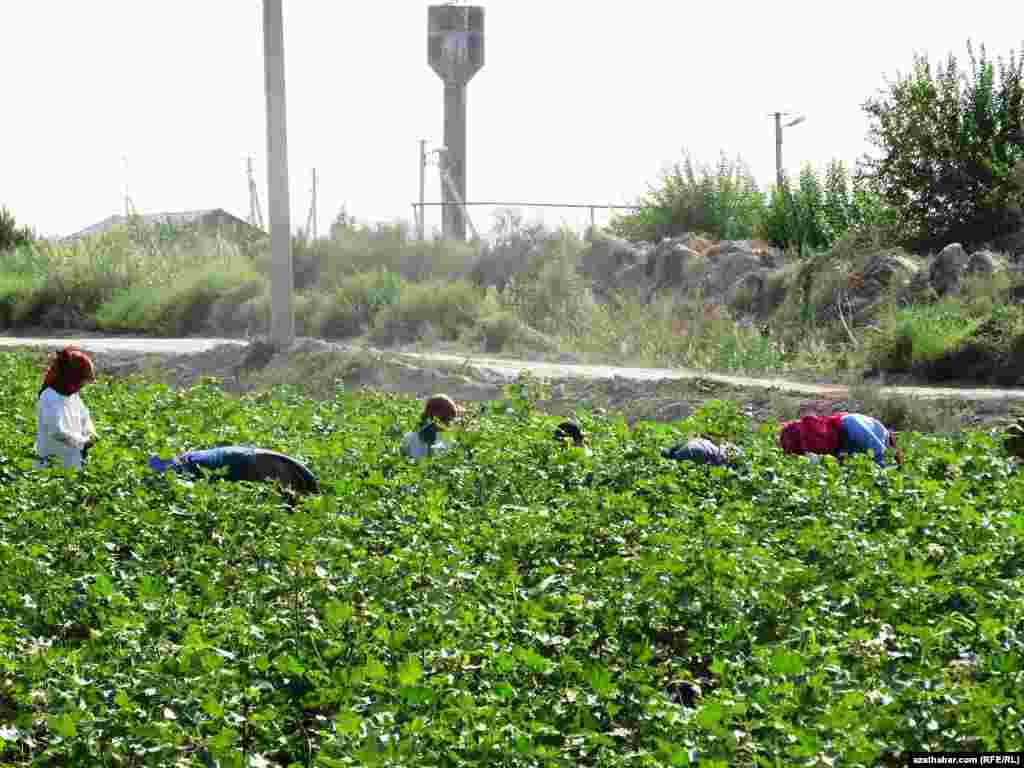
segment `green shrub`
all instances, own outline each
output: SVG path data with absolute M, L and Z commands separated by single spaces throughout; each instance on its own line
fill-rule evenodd
M 465 280 L 460 279 L 448 282 L 433 282 L 411 283 L 403 287 L 399 303 L 384 306 L 376 315 L 371 333 L 372 341 L 381 344 L 406 343 L 435 336 L 446 341 L 454 341 L 467 329 L 472 328 L 483 314 L 485 293 Z
M 696 436 L 705 436 L 716 441 L 743 442 L 744 437 L 749 434 L 750 428 L 748 418 L 738 403 L 728 400 L 713 399 L 706 402 L 678 426 L 681 431 Z
M 707 165 L 697 166 L 687 151 L 682 162 L 675 163 L 671 170 L 662 174 L 659 186 L 651 185 L 649 193 L 640 200 L 640 209 L 635 213 L 615 216 L 608 228 L 612 233 L 630 240 L 653 242 L 687 232 L 703 232 L 719 239 L 745 239 L 753 237 L 764 211 L 764 200 L 746 163 L 739 158 L 732 162 L 723 154 L 714 170 Z
M 96 317 L 97 324 L 103 331 L 146 331 L 153 330 L 163 301 L 164 289 L 156 286 L 137 286 L 123 291 L 104 304 L 97 310 Z
M 588 282 L 577 270 L 579 252 L 574 243 L 566 239 L 559 242 L 547 241 L 541 255 L 533 261 L 529 270 L 511 277 L 502 294 L 503 300 L 526 324 L 542 332 L 572 334 L 585 332 L 590 316 L 596 305 Z
M 782 248 L 794 247 L 801 255 L 805 249 L 813 252 L 828 249 L 850 232 L 878 226 L 885 216 L 872 196 L 853 182 L 842 161 L 832 160 L 821 175 L 809 164 L 803 165 L 795 188 L 790 179 L 784 176 L 782 186 L 773 186 L 758 232 L 759 236 Z
M 377 313 L 383 308 L 398 303 L 402 292 L 402 279 L 398 274 L 381 269 L 376 271 L 359 273 L 345 277 L 332 293 L 320 293 L 312 321 L 317 334 L 327 338 L 347 338 L 361 335 L 369 330 Z
M 268 294 L 266 279 L 248 270 L 215 265 L 197 268 L 182 273 L 173 283 L 161 285 L 138 284 L 123 291 L 99 307 L 96 313 L 96 322 L 102 330 L 145 332 L 166 335 L 188 335 L 202 332 L 212 328 L 229 331 L 240 330 L 241 322 L 232 318 L 232 313 L 239 313 L 242 307 L 257 298 Z
M 8 274 L 0 273 L 0 328 L 10 328 L 16 325 L 16 318 L 18 318 L 18 309 L 38 288 L 39 279 L 31 275 L 19 274 Z
M 505 310 L 482 318 L 474 329 L 467 334 L 467 341 L 481 346 L 484 352 L 492 354 L 516 351 L 546 353 L 556 351 L 556 345 L 550 338 L 530 327 L 511 311 Z
M 594 361 L 660 366 L 678 366 L 714 370 L 757 372 L 785 370 L 787 359 L 782 347 L 771 338 L 764 338 L 756 325 L 740 325 L 725 307 L 705 303 L 698 292 L 694 292 L 682 302 L 674 297 L 662 297 L 649 302 L 635 296 L 615 295 L 609 303 L 596 305 L 589 314 L 587 326 L 574 331 L 567 329 L 556 335 L 560 348 L 579 353 Z
M 477 248 L 470 244 L 446 240 L 423 242 L 415 240 L 407 223 L 366 225 L 358 223 L 343 211 L 332 228 L 330 238 L 318 242 L 314 247 L 318 255 L 319 274 L 316 283 L 320 288 L 332 289 L 339 286 L 344 279 L 352 274 L 384 269 L 408 280 L 425 280 L 444 277 L 457 277 L 468 273 L 477 255 Z
M 28 245 L 35 239 L 35 235 L 30 228 L 18 226 L 14 216 L 6 207 L 0 207 L 0 253 Z
M 879 331 L 870 338 L 867 354 L 868 363 L 880 371 L 908 371 L 919 364 L 934 360 L 953 348 L 971 333 L 978 324 L 978 320 L 967 316 L 961 303 L 951 298 L 929 305 L 915 305 L 899 308 L 883 318 Z
M 198 271 L 192 275 L 186 275 L 168 291 L 157 319 L 157 329 L 173 335 L 187 335 L 201 332 L 208 327 L 211 311 L 214 305 L 222 296 L 226 296 L 256 280 L 256 275 L 235 272 L 229 269 L 215 267 Z M 245 295 L 244 288 L 241 293 Z
M 241 278 L 233 287 L 229 284 L 226 288 L 215 300 L 210 308 L 207 323 L 211 331 L 219 335 L 255 334 L 264 332 L 269 326 L 270 298 L 270 283 L 263 275 L 253 275 L 247 279 Z

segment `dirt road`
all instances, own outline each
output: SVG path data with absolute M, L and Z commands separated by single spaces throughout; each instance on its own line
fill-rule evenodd
M 843 398 L 849 395 L 848 387 L 840 385 L 819 385 L 782 379 L 735 376 L 688 369 L 639 368 L 555 363 L 489 358 L 484 356 L 443 353 L 393 353 L 386 350 L 363 348 L 368 351 L 429 362 L 463 365 L 510 378 L 525 370 L 537 377 L 567 379 L 616 379 L 622 381 L 648 382 L 662 380 L 701 380 L 737 387 L 774 390 L 782 393 L 825 398 Z M 58 348 L 72 343 L 95 352 L 188 355 L 206 352 L 220 345 L 247 345 L 246 341 L 237 339 L 205 338 L 81 337 L 48 338 L 35 337 L 0 336 L 0 348 L 22 346 Z M 974 401 L 1024 400 L 1024 389 L 935 387 L 927 386 L 882 387 L 879 394 L 927 399 L 958 399 Z

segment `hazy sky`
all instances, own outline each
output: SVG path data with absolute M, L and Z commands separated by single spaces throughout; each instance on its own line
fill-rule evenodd
M 746 158 L 762 187 L 774 180 L 774 130 L 767 113 L 777 109 L 806 113 L 808 121 L 785 132 L 784 162 L 791 172 L 807 161 L 820 165 L 835 157 L 850 163 L 868 149 L 862 103 L 896 73 L 909 71 L 914 51 L 943 59 L 950 51 L 966 62 L 966 41 L 984 42 L 992 57 L 1020 49 L 1024 31 L 1024 3 L 998 1 L 864 0 L 858 3 L 635 0 L 624 4 L 565 0 L 488 0 L 485 6 L 485 66 L 470 82 L 468 96 L 468 196 L 477 201 L 631 203 L 686 146 L 699 160 L 714 161 L 721 150 Z M 266 216 L 266 152 L 260 0 L 36 0 L 5 3 L 0 16 L 0 66 L 3 106 L 0 124 L 0 202 L 43 235 L 66 235 L 122 210 L 126 156 L 129 193 L 142 213 L 222 207 L 244 218 L 249 210 L 244 158 L 253 155 L 259 193 Z M 442 82 L 427 65 L 427 2 L 404 0 L 330 1 L 284 0 L 285 62 L 292 226 L 303 226 L 310 206 L 311 168 L 320 175 L 318 215 L 323 232 L 342 204 L 360 220 L 410 219 L 418 191 L 418 138 L 440 145 L 443 135 Z M 546 223 L 580 224 L 585 214 L 562 210 L 545 213 Z M 429 168 L 427 199 L 441 199 L 436 169 Z M 476 208 L 472 215 L 479 229 L 490 228 L 491 209 Z M 436 208 L 427 226 L 440 226 Z

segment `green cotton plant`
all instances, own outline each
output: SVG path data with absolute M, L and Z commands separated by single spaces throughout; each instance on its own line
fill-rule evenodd
M 903 468 L 882 470 L 867 456 L 816 464 L 780 453 L 776 425 L 757 426 L 730 400 L 712 401 L 680 424 L 626 423 L 598 412 L 576 412 L 593 455 L 550 439 L 558 419 L 538 411 L 538 383 L 524 377 L 499 406 L 482 408 L 445 431 L 448 452 L 417 463 L 399 455 L 398 443 L 423 406 L 412 398 L 336 388 L 314 401 L 285 386 L 237 397 L 208 381 L 180 391 L 143 379 L 100 376 L 83 390 L 101 436 L 82 471 L 33 468 L 34 406 L 46 354 L 0 353 L 0 601 L 0 754 L 5 765 L 173 765 L 182 761 L 226 765 L 604 765 L 743 765 L 764 754 L 780 764 L 880 765 L 910 751 L 1024 750 L 1014 679 L 1024 672 L 1023 480 L 997 435 L 979 429 L 944 436 L 902 431 Z M 290 505 L 272 484 L 215 482 L 152 473 L 145 459 L 217 444 L 254 444 L 295 456 L 317 473 L 323 492 Z M 660 449 L 701 432 L 744 447 L 739 467 L 711 467 L 665 459 Z M 303 363 L 313 375 L 324 363 L 312 354 Z
M 706 402 L 691 416 L 682 423 L 682 428 L 696 435 L 708 435 L 714 439 L 731 441 L 742 440 L 747 436 L 749 429 L 747 418 L 740 407 L 732 401 L 716 399 Z

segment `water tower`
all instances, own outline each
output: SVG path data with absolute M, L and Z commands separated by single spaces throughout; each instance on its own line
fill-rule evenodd
M 428 6 L 428 63 L 444 83 L 444 143 L 447 151 L 444 158 L 453 189 L 447 184 L 442 185 L 442 199 L 447 205 L 443 206 L 442 230 L 444 237 L 465 240 L 466 224 L 459 204 L 466 201 L 466 95 L 468 82 L 484 64 L 484 11 L 483 7 L 449 4 Z

